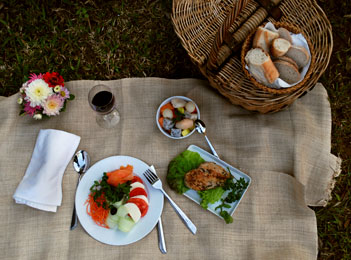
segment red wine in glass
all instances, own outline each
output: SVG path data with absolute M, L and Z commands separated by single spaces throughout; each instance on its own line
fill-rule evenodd
M 103 113 L 104 114 L 109 112 L 114 108 L 115 100 L 114 96 L 111 92 L 105 90 L 98 92 L 93 96 L 91 103 L 92 109 L 99 113 Z
M 120 116 L 118 111 L 115 106 L 116 101 L 114 96 L 111 90 L 108 86 L 104 85 L 95 85 L 89 92 L 88 97 L 89 103 L 93 110 L 97 112 L 96 120 L 99 125 L 104 128 L 111 128 L 117 125 L 120 120 Z

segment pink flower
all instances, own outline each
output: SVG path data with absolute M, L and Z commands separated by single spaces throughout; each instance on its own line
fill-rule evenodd
M 42 107 L 38 106 L 32 107 L 30 106 L 30 102 L 28 102 L 24 104 L 24 110 L 28 115 L 33 116 L 37 110 L 38 110 Z
M 63 87 L 61 87 L 61 89 L 59 93 L 59 96 L 64 100 L 68 98 L 69 98 L 70 93 L 69 92 L 67 88 Z
M 43 113 L 49 116 L 58 115 L 59 113 L 59 112 L 63 106 L 64 103 L 62 99 L 59 95 L 51 95 L 53 96 L 49 96 L 43 105 L 44 110 Z
M 35 80 L 39 79 L 43 79 L 43 74 L 39 73 L 41 74 L 37 75 L 34 73 L 32 73 L 32 75 L 31 73 L 28 81 L 28 84 Z

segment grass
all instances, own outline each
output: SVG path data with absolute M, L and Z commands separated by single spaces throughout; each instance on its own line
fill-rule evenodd
M 0 95 L 9 95 L 16 92 L 28 73 L 54 70 L 60 73 L 66 81 L 82 79 L 115 79 L 127 77 L 136 77 L 153 76 L 171 78 L 194 77 L 202 77 L 196 68 L 192 65 L 173 30 L 170 18 L 171 12 L 171 1 L 43 1 L 39 4 L 35 1 L 9 1 L 0 4 L 0 34 L 1 39 L 0 82 Z
M 23 82 L 29 74 L 50 71 L 56 71 L 63 75 L 66 81 L 84 79 L 108 80 L 128 77 L 203 78 L 197 69 L 191 62 L 173 30 L 170 18 L 171 14 L 171 0 L 101 1 L 88 0 L 84 1 L 63 0 L 59 1 L 13 1 L 9 0 L 0 2 L 0 96 L 8 96 L 16 93 Z M 329 204 L 324 208 L 314 208 L 317 215 L 320 253 L 318 259 L 351 259 L 351 144 L 351 41 L 350 37 L 351 19 L 351 4 L 348 0 L 336 1 L 319 0 L 318 2 L 327 15 L 333 27 L 334 49 L 329 66 L 320 80 L 326 87 L 329 94 L 332 110 L 333 123 L 332 140 L 332 152 L 343 158 L 342 173 L 338 179 Z
M 326 0 L 318 2 L 327 15 L 333 27 L 334 49 L 328 68 L 320 80 L 326 87 L 329 95 L 332 111 L 332 152 L 343 159 L 342 172 L 338 179 L 335 187 L 333 191 L 333 198 L 325 208 L 314 208 L 317 216 L 320 252 L 320 259 L 351 259 L 351 172 L 351 32 L 351 5 L 350 1 L 331 1 Z

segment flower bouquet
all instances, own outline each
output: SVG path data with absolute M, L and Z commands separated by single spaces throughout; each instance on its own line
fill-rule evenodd
M 24 83 L 20 89 L 20 96 L 17 101 L 21 108 L 20 115 L 23 115 L 27 114 L 37 120 L 47 117 L 59 115 L 60 112 L 65 110 L 67 100 L 74 100 L 74 95 L 70 94 L 69 90 L 64 87 L 64 79 L 59 73 L 55 72 L 50 73 L 48 72 L 44 74 L 35 75 L 37 74 L 31 74 L 28 81 Z

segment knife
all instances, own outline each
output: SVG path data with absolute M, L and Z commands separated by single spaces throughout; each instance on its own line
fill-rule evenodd
M 157 227 L 158 231 L 159 247 L 159 248 L 161 252 L 161 253 L 166 254 L 167 252 L 165 241 L 165 239 L 163 229 L 161 217 L 161 215 L 158 221 Z
M 161 216 L 160 216 L 157 224 L 158 236 L 159 244 L 159 248 L 161 252 L 161 253 L 166 254 L 167 252 L 166 246 L 164 233 L 163 228 Z M 149 168 L 154 172 L 156 172 L 154 167 L 153 165 Z

